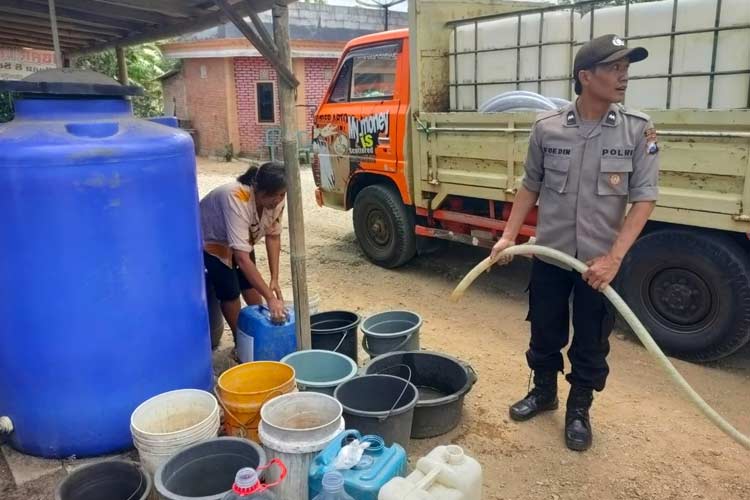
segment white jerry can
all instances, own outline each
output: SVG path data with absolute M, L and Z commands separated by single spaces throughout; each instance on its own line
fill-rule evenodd
M 418 460 L 415 471 L 405 478 L 397 477 L 385 484 L 379 493 L 378 500 L 480 500 L 482 488 L 482 474 L 481 465 L 474 459 L 466 455 L 460 446 L 451 445 L 437 447 L 426 456 Z

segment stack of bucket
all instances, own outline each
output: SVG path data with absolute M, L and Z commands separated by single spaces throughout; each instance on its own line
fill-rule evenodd
M 131 415 L 131 430 L 134 444 L 139 453 L 140 462 L 152 476 L 158 467 L 181 449 L 191 445 L 217 436 L 220 424 L 220 414 L 218 402 L 211 393 L 195 389 L 181 389 L 160 394 L 142 403 Z

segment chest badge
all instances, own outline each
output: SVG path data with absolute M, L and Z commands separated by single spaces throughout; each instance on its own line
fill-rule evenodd
M 609 183 L 613 186 L 617 186 L 621 183 L 622 179 L 620 175 L 618 174 L 610 174 L 609 179 Z

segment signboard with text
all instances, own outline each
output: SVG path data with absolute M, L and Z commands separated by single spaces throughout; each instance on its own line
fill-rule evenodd
M 56 67 L 55 63 L 54 52 L 34 49 L 16 48 L 0 47 L 0 80 L 19 80 L 37 71 L 54 68 Z

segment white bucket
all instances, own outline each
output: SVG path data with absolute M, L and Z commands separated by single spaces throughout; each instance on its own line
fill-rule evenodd
M 300 392 L 283 395 L 271 400 L 262 407 L 259 435 L 268 459 L 279 458 L 285 463 L 289 475 L 274 491 L 281 499 L 299 499 L 308 498 L 308 481 L 309 469 L 314 457 L 344 430 L 343 408 L 337 400 L 328 395 L 312 392 Z M 266 474 L 266 480 L 272 482 L 278 480 L 277 471 L 269 469 Z
M 320 298 L 318 294 L 308 289 L 308 306 L 310 315 L 317 314 L 320 310 Z M 282 289 L 283 297 L 285 298 L 284 302 L 284 306 L 289 309 L 294 310 L 294 303 L 293 299 L 294 297 L 292 288 Z
M 131 430 L 134 446 L 138 449 L 141 464 L 152 476 L 158 467 L 178 451 L 185 447 L 217 436 L 220 423 L 220 414 L 218 402 L 214 396 L 208 392 L 194 389 L 181 389 L 160 394 L 147 400 L 135 409 L 131 416 Z

